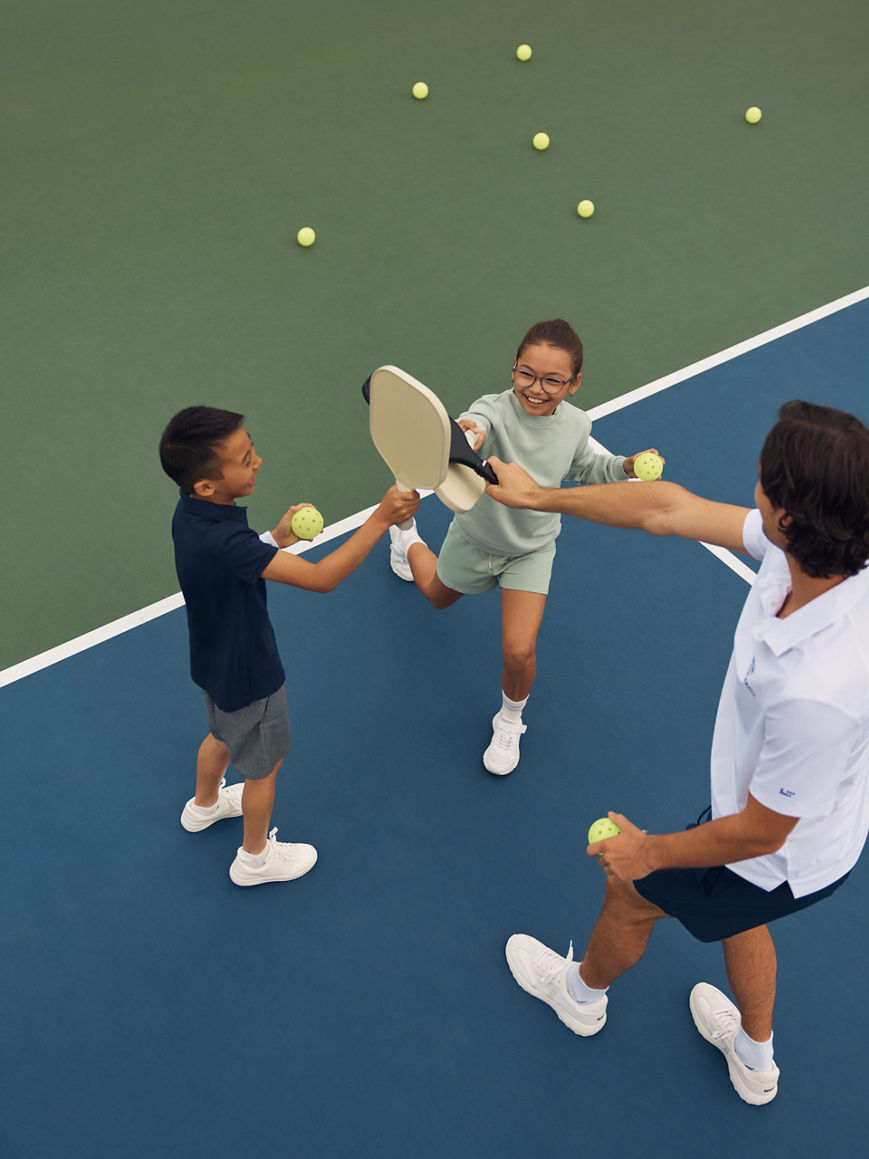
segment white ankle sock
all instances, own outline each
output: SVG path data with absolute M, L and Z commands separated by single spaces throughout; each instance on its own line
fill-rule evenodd
M 520 701 L 514 701 L 509 698 L 502 692 L 502 706 L 500 712 L 501 716 L 507 721 L 511 723 L 521 723 L 522 717 L 522 712 L 528 701 L 528 696 Z
M 200 806 L 196 804 L 194 800 L 190 807 L 191 811 L 196 815 L 204 816 L 209 815 L 218 809 L 219 801 L 214 804 L 213 806 L 207 807 Z
M 579 963 L 573 968 L 568 971 L 566 981 L 569 994 L 578 1004 L 587 1004 L 599 1001 L 606 993 L 606 989 L 602 990 L 593 989 L 587 986 L 582 979 L 579 972 Z
M 768 1041 L 761 1043 L 754 1040 L 747 1035 L 741 1026 L 734 1041 L 734 1049 L 741 1061 L 752 1070 L 769 1071 L 773 1066 L 773 1038 L 771 1035 Z
M 264 863 L 268 847 L 268 842 L 265 848 L 258 854 L 254 855 L 249 853 L 240 847 L 237 854 L 240 861 L 254 868 L 261 867 Z

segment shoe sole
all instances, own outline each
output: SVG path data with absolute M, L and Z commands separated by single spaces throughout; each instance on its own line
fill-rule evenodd
M 543 1003 L 553 1012 L 560 1022 L 575 1034 L 584 1037 L 589 1037 L 598 1033 L 606 1023 L 607 1015 L 605 1011 L 600 1020 L 589 1026 L 582 1025 L 578 1028 L 570 1022 L 566 1021 L 557 1008 L 553 1006 L 535 990 L 527 985 L 517 974 L 512 963 L 509 942 L 505 948 L 505 956 L 512 975 L 522 990 Z
M 758 1092 L 746 1086 L 740 1073 L 731 1057 L 721 1047 L 710 1034 L 706 1032 L 699 1015 L 695 1010 L 695 1000 L 693 990 L 689 998 L 689 1006 L 696 1029 L 703 1039 L 716 1048 L 723 1056 L 727 1064 L 730 1081 L 736 1092 L 742 1100 L 751 1105 L 765 1105 L 774 1099 L 777 1093 L 777 1084 L 771 1091 Z
M 305 875 L 313 868 L 317 861 L 316 855 L 311 862 L 292 875 L 284 877 L 270 877 L 251 880 L 237 880 L 233 873 L 234 861 L 230 867 L 229 874 L 230 878 L 235 885 L 242 888 L 255 886 L 263 884 L 280 883 L 295 880 Z

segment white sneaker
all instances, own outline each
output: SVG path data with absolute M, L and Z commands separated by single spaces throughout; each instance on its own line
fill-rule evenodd
M 390 545 L 390 565 L 393 573 L 403 580 L 410 582 L 414 582 L 413 576 L 406 553 L 406 541 L 405 534 L 396 524 L 389 527 Z M 415 520 L 412 520 L 412 527 L 405 530 L 409 532 L 416 532 Z
M 229 869 L 230 878 L 237 886 L 252 886 L 264 883 L 293 880 L 307 873 L 317 861 L 317 851 L 313 846 L 306 844 L 293 844 L 276 841 L 277 828 L 272 828 L 267 842 L 264 863 L 258 867 L 253 867 L 241 860 L 237 854 Z
M 483 762 L 486 769 L 493 774 L 502 775 L 510 773 L 519 762 L 519 738 L 526 730 L 527 725 L 511 723 L 505 720 L 499 711 L 492 720 L 493 739 L 483 755 Z
M 607 996 L 589 1005 L 577 1003 L 568 992 L 566 981 L 567 970 L 573 966 L 573 947 L 571 942 L 567 958 L 560 956 L 532 937 L 524 934 L 514 934 L 508 940 L 505 951 L 508 965 L 515 979 L 523 990 L 544 1002 L 554 1010 L 558 1018 L 576 1034 L 590 1036 L 600 1032 L 606 1021 Z
M 694 1022 L 702 1037 L 721 1051 L 726 1058 L 731 1082 L 739 1096 L 750 1105 L 762 1105 L 771 1101 L 776 1095 L 780 1071 L 775 1065 L 768 1071 L 754 1070 L 746 1065 L 735 1051 L 734 1042 L 741 1025 L 741 1018 L 738 1008 L 720 991 L 710 984 L 698 983 L 691 991 L 689 1005 Z
M 244 786 L 243 782 L 226 787 L 224 777 L 219 786 L 217 807 L 214 811 L 204 816 L 195 813 L 192 808 L 195 803 L 195 798 L 191 798 L 185 805 L 180 818 L 182 826 L 189 832 L 195 832 L 203 830 L 217 821 L 242 815 L 242 807 L 241 803 Z

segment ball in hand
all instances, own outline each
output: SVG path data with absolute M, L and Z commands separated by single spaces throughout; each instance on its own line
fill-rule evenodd
M 603 817 L 593 822 L 588 833 L 588 845 L 617 836 L 621 831 L 619 827 L 611 820 L 607 817 Z
M 300 508 L 292 515 L 290 527 L 293 533 L 300 539 L 311 540 L 323 530 L 324 523 L 322 515 L 315 507 L 308 505 Z
M 664 464 L 660 456 L 652 452 L 643 452 L 634 458 L 634 472 L 637 478 L 646 481 L 651 481 L 660 478 Z

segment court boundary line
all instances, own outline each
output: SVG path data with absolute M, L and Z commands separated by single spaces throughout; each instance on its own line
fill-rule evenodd
M 866 286 L 672 373 L 590 409 L 587 413 L 593 421 L 615 412 L 797 331 L 869 298 L 869 286 Z M 0 672 L 0 689 L 156 619 L 184 605 L 183 595 L 179 592 L 8 667 Z M 317 547 L 359 527 L 376 508 L 376 504 L 326 527 L 315 543 Z M 704 547 L 749 584 L 753 583 L 756 574 L 732 552 L 703 542 Z M 313 545 L 305 542 L 286 550 L 300 555 Z

